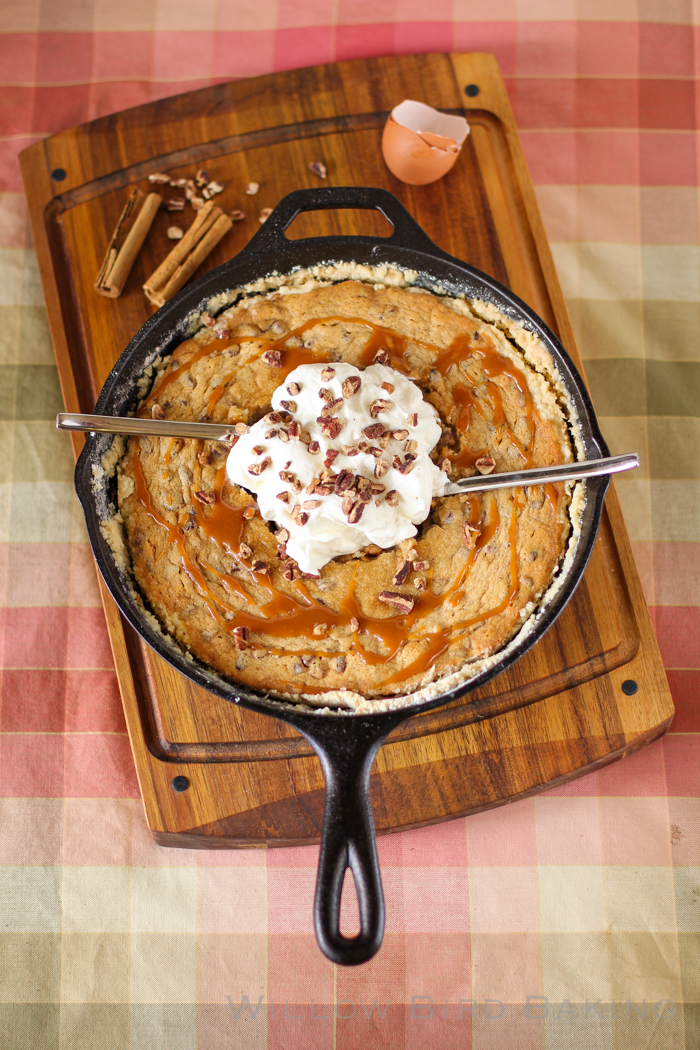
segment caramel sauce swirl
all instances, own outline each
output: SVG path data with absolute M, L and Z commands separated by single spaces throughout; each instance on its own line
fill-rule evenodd
M 421 653 L 384 682 L 395 686 L 431 668 L 453 639 L 480 622 L 504 612 L 517 594 L 520 587 L 516 541 L 519 511 L 524 507 L 520 495 L 513 499 L 508 535 L 510 554 L 510 578 L 507 592 L 499 603 L 474 618 L 456 622 L 448 629 L 430 626 L 429 616 L 446 603 L 456 609 L 463 599 L 474 564 L 497 533 L 501 524 L 497 501 L 492 495 L 482 501 L 479 496 L 469 496 L 469 523 L 479 532 L 463 566 L 448 589 L 436 594 L 428 589 L 416 599 L 412 612 L 382 619 L 363 614 L 355 593 L 355 574 L 336 612 L 312 597 L 301 578 L 287 584 L 288 593 L 275 587 L 270 576 L 253 571 L 241 553 L 245 522 L 258 512 L 255 502 L 235 509 L 225 501 L 226 469 L 224 464 L 217 473 L 214 504 L 206 507 L 195 501 L 191 512 L 201 533 L 237 562 L 237 572 L 225 573 L 196 558 L 188 548 L 186 527 L 170 523 L 154 504 L 141 467 L 139 439 L 134 439 L 133 466 L 136 496 L 148 515 L 167 532 L 167 541 L 175 545 L 183 567 L 203 599 L 213 619 L 226 633 L 243 626 L 263 638 L 250 640 L 250 647 L 268 651 L 267 643 L 309 637 L 319 625 L 353 634 L 349 650 L 367 664 L 390 663 L 409 642 L 420 642 Z M 486 387 L 491 410 L 489 414 L 462 370 L 452 394 L 459 411 L 455 423 L 463 448 L 450 456 L 457 468 L 471 468 L 487 449 L 471 450 L 466 443 L 475 415 L 494 426 L 499 434 L 506 437 L 528 467 L 533 465 L 535 427 L 532 398 L 524 374 L 493 347 L 461 335 L 446 348 L 417 343 L 434 355 L 433 366 L 444 378 L 451 369 L 476 356 L 488 380 Z M 255 341 L 263 345 L 250 362 L 270 349 L 281 352 L 280 383 L 299 364 L 330 361 L 329 355 L 304 347 L 286 345 L 318 325 L 339 322 L 364 326 L 369 336 L 360 356 L 363 366 L 371 364 L 380 349 L 390 354 L 390 366 L 405 374 L 411 374 L 405 351 L 410 340 L 389 329 L 355 317 L 314 318 L 276 340 L 260 335 L 219 338 L 195 351 L 186 362 L 162 376 L 142 406 L 142 412 L 199 359 L 233 346 Z M 525 401 L 524 417 L 530 440 L 524 446 L 506 421 L 498 377 L 505 377 L 515 385 Z M 278 655 L 338 656 L 339 651 L 280 648 Z M 210 588 L 206 573 L 247 607 L 233 606 Z M 211 394 L 207 411 L 211 414 L 236 370 L 232 370 Z M 555 511 L 557 504 L 556 487 L 547 485 L 547 498 Z M 381 653 L 373 652 L 362 644 L 362 638 L 373 638 Z M 303 692 L 319 693 L 325 690 L 304 684 Z M 169 462 L 172 442 L 164 457 Z M 258 594 L 255 598 L 247 587 L 252 586 Z

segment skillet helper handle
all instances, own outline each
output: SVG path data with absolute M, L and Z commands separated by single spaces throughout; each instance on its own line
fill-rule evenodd
M 304 238 L 290 241 L 284 234 L 299 213 L 309 211 L 340 209 L 365 209 L 380 211 L 394 228 L 393 234 L 379 239 L 379 243 L 388 247 L 403 247 L 434 252 L 438 249 L 416 221 L 393 194 L 384 189 L 372 187 L 337 187 L 329 186 L 295 191 L 287 195 L 281 200 L 241 254 L 284 250 L 289 251 L 291 245 L 312 241 L 332 243 L 334 237 Z M 358 241 L 377 242 L 377 237 L 357 237 Z

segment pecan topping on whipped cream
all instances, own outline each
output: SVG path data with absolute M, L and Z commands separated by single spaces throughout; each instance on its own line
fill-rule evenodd
M 231 481 L 255 493 L 262 518 L 273 521 L 290 532 L 286 550 L 304 572 L 317 573 L 327 562 L 339 555 L 354 553 L 373 543 L 384 550 L 414 535 L 430 511 L 432 498 L 443 493 L 447 478 L 429 458 L 442 433 L 435 409 L 425 401 L 419 388 L 402 374 L 380 363 L 361 371 L 346 362 L 333 365 L 301 364 L 272 395 L 272 410 L 294 412 L 286 434 L 269 431 L 270 414 L 250 428 L 228 455 L 227 472 Z M 318 472 L 318 461 L 313 458 L 320 448 L 332 472 L 328 485 L 313 485 L 314 500 L 301 501 L 298 497 L 302 486 L 309 492 Z M 251 473 L 250 458 L 261 448 L 273 469 Z M 412 434 L 417 450 L 406 455 L 401 443 L 407 435 L 404 426 L 407 417 L 415 420 Z M 371 447 L 365 438 L 386 435 L 386 452 Z M 310 444 L 287 440 L 297 428 L 310 434 Z M 331 419 L 318 415 L 319 395 L 333 409 Z M 293 478 L 286 499 L 278 482 Z M 295 402 L 286 400 L 290 386 L 295 392 Z M 376 477 L 383 477 L 385 484 L 377 487 Z M 284 467 L 291 457 L 291 470 Z

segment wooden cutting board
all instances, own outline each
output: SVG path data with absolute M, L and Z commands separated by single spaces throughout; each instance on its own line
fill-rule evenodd
M 188 178 L 201 166 L 226 186 L 221 206 L 247 212 L 204 263 L 202 273 L 238 252 L 258 228 L 258 213 L 292 190 L 320 184 L 308 163 L 324 161 L 330 185 L 380 185 L 395 193 L 439 247 L 489 273 L 514 290 L 544 318 L 581 365 L 498 65 L 490 54 L 398 56 L 316 67 L 221 85 L 128 110 L 46 139 L 21 154 L 22 167 L 66 410 L 91 411 L 105 377 L 128 341 L 152 313 L 140 287 L 169 250 L 166 226 L 190 223 L 193 214 L 159 213 L 120 299 L 99 298 L 92 288 L 104 251 L 130 188 L 157 170 Z M 673 707 L 618 502 L 611 486 L 597 544 L 584 580 L 555 626 L 518 664 L 463 700 L 412 718 L 394 732 L 379 753 L 371 780 L 371 795 L 378 832 L 416 827 L 497 805 L 580 775 L 643 746 L 669 729 Z M 132 747 L 149 826 L 160 844 L 209 848 L 318 842 L 323 808 L 321 767 L 304 739 L 282 722 L 238 708 L 194 686 L 152 653 L 129 627 L 103 587 L 103 598 Z M 454 170 L 434 185 L 410 188 L 397 181 L 382 163 L 381 130 L 391 108 L 405 97 L 468 116 L 472 130 Z M 386 223 L 374 212 L 314 212 L 295 220 L 296 236 L 344 233 L 386 234 Z M 178 793 L 172 784 L 174 777 L 187 778 L 188 788 Z M 256 197 L 243 192 L 250 180 L 261 184 Z

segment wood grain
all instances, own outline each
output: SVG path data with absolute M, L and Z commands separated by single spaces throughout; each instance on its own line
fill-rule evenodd
M 118 303 L 94 295 L 91 283 L 129 190 L 156 170 L 188 178 L 201 165 L 228 188 L 217 200 L 225 210 L 242 207 L 247 214 L 217 246 L 199 272 L 213 268 L 239 251 L 258 228 L 257 215 L 291 190 L 320 184 L 307 165 L 318 159 L 327 164 L 329 185 L 380 185 L 395 193 L 439 247 L 496 277 L 528 302 L 557 333 L 578 366 L 582 367 L 500 72 L 492 55 L 468 54 L 375 59 L 293 71 L 205 89 L 130 110 L 44 140 L 22 154 L 22 166 L 63 393 L 68 411 L 90 411 L 106 376 L 126 344 L 152 313 L 140 287 L 171 248 L 164 231 L 174 217 L 159 213 Z M 572 601 L 547 635 L 516 665 L 465 699 L 408 720 L 392 734 L 378 756 L 370 784 L 375 820 L 379 833 L 426 824 L 497 805 L 589 771 L 655 739 L 669 727 L 673 707 L 617 500 L 611 487 L 592 561 Z M 127 625 L 103 587 L 104 604 L 147 821 L 160 844 L 211 848 L 317 842 L 324 807 L 321 769 L 305 740 L 284 723 L 237 707 L 199 689 L 152 653 Z M 380 159 L 381 130 L 391 107 L 406 96 L 468 116 L 472 130 L 454 170 L 432 186 L 408 187 L 396 181 Z M 365 212 L 311 212 L 297 218 L 293 236 L 357 233 L 386 236 L 387 224 L 379 215 Z M 172 777 L 185 774 L 191 785 L 183 794 L 171 790 Z M 627 678 L 637 682 L 638 692 L 628 697 L 620 688 Z M 245 197 L 244 188 L 250 180 L 261 183 L 258 196 Z M 66 180 L 54 183 L 49 174 L 60 166 Z M 480 87 L 475 98 L 464 95 L 466 83 Z

